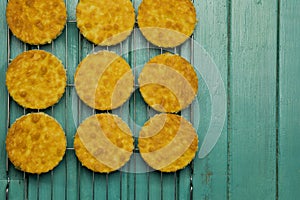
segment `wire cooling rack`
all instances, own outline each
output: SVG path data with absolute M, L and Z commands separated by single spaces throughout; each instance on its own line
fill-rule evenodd
M 134 76 L 136 81 L 141 68 L 148 60 L 154 56 L 168 51 L 178 54 L 186 58 L 193 66 L 194 58 L 194 49 L 193 38 L 181 46 L 176 48 L 169 49 L 157 48 L 145 40 L 138 28 L 137 23 L 130 37 L 118 45 L 110 47 L 102 47 L 96 46 L 87 41 L 79 32 L 76 26 L 75 12 L 75 8 L 78 2 L 73 0 L 65 0 L 68 10 L 68 20 L 65 29 L 61 35 L 49 45 L 37 46 L 33 46 L 25 44 L 16 39 L 7 28 L 7 63 L 11 62 L 13 58 L 22 52 L 32 49 L 42 49 L 52 53 L 61 59 L 67 71 L 68 81 L 66 91 L 59 103 L 48 109 L 44 110 L 34 110 L 24 109 L 19 106 L 7 95 L 7 130 L 18 117 L 31 112 L 45 112 L 53 117 L 60 122 L 66 133 L 67 139 L 67 147 L 66 154 L 62 162 L 53 170 L 45 174 L 39 175 L 33 175 L 16 170 L 6 157 L 6 163 L 7 185 L 5 191 L 6 199 L 128 199 L 178 199 L 182 190 L 187 194 L 186 199 L 193 199 L 193 179 L 194 171 L 193 162 L 183 170 L 173 173 L 163 173 L 151 170 L 142 160 L 139 154 L 139 150 L 136 142 L 139 130 L 145 121 L 156 113 L 145 104 L 136 86 L 135 90 L 130 99 L 121 107 L 112 111 L 107 111 L 118 115 L 129 125 L 135 137 L 135 146 L 134 153 L 130 161 L 119 171 L 109 174 L 101 174 L 92 172 L 82 166 L 76 159 L 73 146 L 73 137 L 80 122 L 89 116 L 98 112 L 84 105 L 77 96 L 74 88 L 73 75 L 78 64 L 84 57 L 90 53 L 102 50 L 114 51 L 123 57 L 132 67 Z M 193 123 L 194 119 L 193 105 L 179 113 Z M 136 10 L 137 10 L 140 1 L 132 1 Z M 15 181 L 18 181 L 17 186 Z

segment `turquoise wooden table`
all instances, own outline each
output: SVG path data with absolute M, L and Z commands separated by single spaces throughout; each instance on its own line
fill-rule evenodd
M 212 134 L 214 141 L 221 130 L 221 134 L 215 146 L 211 144 L 212 150 L 206 147 L 201 151 L 210 153 L 207 155 L 198 153 L 194 161 L 182 171 L 166 174 L 151 170 L 141 162 L 137 148 L 130 163 L 121 170 L 111 174 L 103 174 L 93 173 L 80 165 L 75 156 L 73 146 L 73 136 L 79 123 L 94 112 L 79 101 L 73 86 L 73 75 L 77 65 L 88 53 L 101 49 L 92 45 L 80 35 L 76 25 L 75 11 L 77 0 L 66 0 L 68 12 L 68 23 L 63 33 L 51 44 L 37 47 L 24 44 L 9 33 L 5 19 L 5 10 L 7 2 L 3 0 L 0 4 L 0 123 L 0 199 L 5 199 L 7 185 L 9 199 L 86 199 L 154 199 L 181 199 L 202 199 L 265 200 L 270 199 L 295 200 L 300 198 L 300 31 L 300 1 L 296 0 L 194 0 L 197 12 L 198 22 L 193 38 L 176 49 L 159 49 L 146 42 L 137 28 L 128 39 L 117 46 L 104 48 L 118 53 L 127 60 L 138 75 L 140 67 L 152 57 L 166 51 L 177 52 L 195 65 L 199 78 L 199 93 L 195 102 L 188 108 L 180 113 L 194 124 L 199 136 L 200 148 L 207 135 Z M 5 74 L 8 62 L 23 51 L 38 48 L 43 49 L 53 53 L 63 61 L 68 73 L 68 86 L 64 96 L 60 103 L 44 111 L 56 118 L 66 131 L 68 146 L 65 157 L 58 167 L 48 173 L 40 175 L 31 175 L 18 171 L 6 160 L 5 141 L 7 129 L 17 118 L 30 111 L 23 109 L 8 97 L 5 85 Z M 127 103 L 119 109 L 113 111 L 127 122 L 136 136 L 140 127 L 153 113 L 142 100 L 137 90 Z M 141 0 L 136 0 L 132 2 L 136 10 Z M 210 63 L 199 59 L 209 55 Z M 215 81 L 217 90 L 212 86 Z

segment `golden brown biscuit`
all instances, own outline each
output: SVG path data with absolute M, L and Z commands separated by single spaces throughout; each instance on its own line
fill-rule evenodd
M 116 170 L 120 168 L 129 160 L 133 150 L 133 139 L 132 134 L 129 128 L 126 124 L 122 119 L 115 115 L 109 114 L 97 114 L 90 117 L 81 123 L 77 130 L 74 141 L 74 148 L 77 156 L 82 165 L 95 172 L 104 172 L 108 173 Z
M 81 32 L 83 36 L 92 42 L 98 45 L 106 46 L 114 45 L 126 39 L 130 34 L 133 28 L 135 21 L 135 15 L 133 6 L 130 0 L 120 0 L 116 1 L 108 0 L 80 0 L 77 6 L 76 13 L 77 21 L 77 25 Z
M 196 72 L 188 61 L 178 55 L 174 55 L 169 53 L 165 53 L 157 56 L 153 58 L 147 63 L 146 63 L 139 76 L 138 80 L 140 88 L 140 91 L 146 103 L 156 110 L 162 112 L 177 112 L 187 107 L 192 102 L 195 97 L 197 93 L 198 87 L 198 80 Z
M 191 0 L 143 0 L 139 7 L 138 12 L 138 16 L 137 18 L 140 30 L 147 40 L 156 45 L 160 47 L 175 47 L 181 44 L 189 38 L 193 32 L 196 24 L 196 13 L 195 9 Z
M 198 137 L 194 129 L 190 123 L 182 117 L 174 114 L 158 114 L 145 123 L 140 132 L 138 142 L 138 146 L 142 157 L 153 169 L 159 170 L 163 172 L 173 172 L 183 168 L 190 163 L 195 156 L 195 154 L 198 148 Z
M 34 45 L 44 44 L 49 43 L 59 35 L 62 31 L 66 23 L 67 14 L 65 4 L 63 0 L 50 0 L 52 1 L 44 0 L 9 0 L 7 6 L 6 13 L 6 17 L 8 25 L 13 34 L 18 38 L 24 42 Z
M 10 160 L 16 168 L 26 172 L 39 174 L 47 172 L 57 166 L 62 159 L 64 155 L 66 147 L 66 139 L 64 131 L 58 122 L 53 118 L 46 114 L 42 113 L 33 113 L 21 117 L 15 121 L 9 130 L 6 139 L 6 149 Z
M 12 97 L 17 103 L 26 108 L 35 109 L 44 109 L 55 104 L 62 96 L 65 90 L 66 84 L 66 72 L 60 60 L 53 55 L 45 51 L 41 50 L 30 50 L 19 55 L 12 61 L 8 67 L 6 75 L 6 84 L 9 92 Z
M 89 55 L 79 64 L 75 74 L 75 86 L 77 93 L 81 100 L 89 106 L 96 109 L 101 110 L 107 110 L 114 109 L 122 105 L 130 96 L 133 90 L 134 84 L 134 80 L 131 68 L 125 60 L 121 57 L 115 53 L 107 51 L 101 51 Z

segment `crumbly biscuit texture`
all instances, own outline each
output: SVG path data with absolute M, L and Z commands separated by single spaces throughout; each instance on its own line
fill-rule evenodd
M 153 0 L 143 0 L 139 7 L 137 20 L 141 31 L 145 38 L 155 45 L 166 48 L 171 47 L 175 47 L 183 43 L 190 37 L 194 30 L 197 21 L 196 18 L 196 11 L 193 4 L 190 0 L 159 0 L 161 1 Z
M 134 80 L 131 68 L 125 60 L 121 57 L 115 53 L 107 51 L 102 51 L 95 53 L 91 54 L 84 59 L 78 66 L 75 75 L 75 86 L 77 93 L 81 100 L 91 107 L 100 110 L 109 110 L 114 109 L 122 105 L 130 96 L 133 91 L 134 85 Z
M 194 69 L 190 63 L 186 60 L 178 55 L 168 53 L 164 53 L 153 58 L 147 63 L 146 63 L 139 76 L 138 80 L 140 88 L 140 91 L 146 103 L 156 110 L 162 112 L 169 112 L 174 113 L 179 111 L 185 108 L 190 104 L 191 104 L 197 93 L 198 89 L 198 80 L 197 75 Z
M 66 76 L 66 72 L 60 60 L 53 55 L 45 51 L 41 50 L 30 50 L 19 55 L 12 61 L 8 67 L 6 75 L 6 84 L 9 92 L 12 97 L 17 103 L 26 108 L 35 109 L 44 109 L 55 104 L 62 96 L 65 90 L 67 77 Z
M 30 173 L 34 173 L 38 174 L 47 172 L 57 166 L 62 159 L 64 155 L 66 147 L 66 138 L 64 132 L 62 128 L 57 121 L 48 115 L 43 113 L 34 113 L 23 116 L 15 121 L 9 129 L 6 139 L 6 149 L 10 160 L 14 165 L 18 169 Z
M 129 160 L 133 150 L 133 139 L 132 134 L 128 126 L 118 116 L 110 114 L 97 114 L 92 116 L 87 119 L 78 127 L 76 135 L 75 134 L 74 145 L 76 155 L 81 163 L 89 169 L 95 172 L 108 173 L 119 169 Z
M 158 114 L 145 123 L 141 130 L 138 140 L 138 145 L 142 158 L 153 168 L 160 171 L 165 172 L 173 172 L 181 169 L 188 165 L 193 159 L 198 148 L 198 137 L 194 129 L 190 123 L 182 117 L 174 114 Z
M 13 34 L 22 41 L 29 44 L 35 45 L 39 45 L 49 43 L 59 35 L 62 31 L 66 23 L 67 13 L 65 4 L 63 0 L 50 0 L 52 1 L 44 0 L 9 0 L 7 6 L 6 13 L 6 17 L 8 25 Z
M 86 38 L 95 44 L 103 46 L 108 46 L 117 44 L 126 39 L 130 34 L 134 26 L 135 20 L 135 15 L 133 6 L 130 0 L 120 0 L 116 1 L 108 0 L 80 0 L 77 6 L 76 12 L 77 20 L 77 25 L 84 37 Z

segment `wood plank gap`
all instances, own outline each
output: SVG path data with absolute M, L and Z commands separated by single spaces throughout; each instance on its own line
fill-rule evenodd
M 279 140 L 280 112 L 280 7 L 281 1 L 279 0 L 277 0 L 277 38 L 276 57 L 276 187 L 276 200 L 280 199 L 279 198 Z
M 231 0 L 228 0 L 227 3 L 227 171 L 226 198 L 228 200 L 230 199 L 230 182 L 231 168 L 230 163 L 231 159 L 230 155 L 231 151 L 231 143 L 230 145 L 231 139 L 231 114 L 231 100 L 230 92 L 231 86 L 230 88 L 231 73 L 230 73 L 232 62 L 231 58 L 231 53 L 232 45 L 231 47 L 232 35 L 231 27 L 232 19 L 232 15 L 231 17 L 232 11 L 232 5 Z
M 67 156 L 67 152 L 66 150 L 64 162 L 65 162 L 65 175 L 66 173 L 65 180 L 65 184 L 66 182 L 65 187 L 65 195 L 64 199 L 67 200 L 68 198 L 68 167 Z M 67 126 L 67 123 L 66 124 Z

